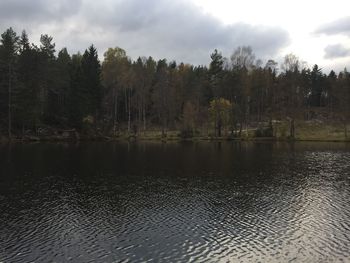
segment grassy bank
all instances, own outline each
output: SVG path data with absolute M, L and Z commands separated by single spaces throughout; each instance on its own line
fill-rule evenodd
M 15 137 L 11 141 L 25 142 L 58 141 L 116 141 L 120 140 L 137 141 L 204 141 L 308 141 L 341 142 L 350 142 L 350 137 L 345 137 L 345 127 L 341 124 L 327 124 L 315 121 L 310 122 L 304 121 L 295 121 L 295 135 L 293 139 L 290 135 L 290 122 L 281 122 L 273 124 L 273 136 L 269 137 L 260 137 L 257 128 L 251 127 L 246 130 L 243 129 L 240 137 L 236 136 L 232 136 L 228 131 L 222 133 L 226 134 L 220 137 L 216 137 L 204 130 L 196 132 L 193 136 L 183 137 L 180 130 L 169 130 L 164 134 L 159 130 L 156 129 L 144 131 L 136 133 L 122 132 L 118 132 L 116 136 L 90 135 L 79 134 L 75 131 L 73 136 L 37 136 Z M 10 141 L 6 136 L 0 136 L 0 143 L 6 143 Z
M 321 123 L 309 122 L 302 121 L 304 122 L 295 122 L 295 137 L 291 138 L 289 133 L 290 129 L 289 123 L 285 122 L 274 125 L 273 137 L 256 137 L 256 129 L 252 128 L 246 130 L 242 130 L 241 137 L 235 137 L 228 134 L 221 137 L 216 137 L 210 134 L 204 133 L 198 133 L 191 137 L 181 137 L 181 132 L 174 130 L 166 132 L 166 136 L 162 136 L 162 132 L 155 130 L 143 132 L 136 134 L 130 134 L 126 132 L 122 133 L 115 137 L 109 138 L 112 140 L 146 140 L 169 141 L 247 141 L 306 141 L 345 142 L 350 141 L 350 137 L 346 138 L 345 135 L 344 128 L 341 124 L 337 125 L 326 125 Z
M 339 123 L 333 124 L 328 124 L 317 121 L 295 121 L 295 135 L 293 140 L 300 141 L 350 141 L 350 137 L 345 137 L 345 129 L 344 125 Z M 290 124 L 286 122 L 278 124 L 280 125 L 275 125 L 274 130 L 274 134 L 277 140 L 286 140 L 291 139 L 289 136 Z

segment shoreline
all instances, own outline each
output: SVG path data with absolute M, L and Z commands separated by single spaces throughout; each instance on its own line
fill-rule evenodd
M 165 138 L 154 136 L 137 136 L 133 135 L 129 136 L 124 135 L 122 136 L 113 137 L 103 136 L 83 136 L 78 139 L 67 138 L 49 137 L 43 137 L 21 138 L 23 139 L 15 138 L 10 140 L 6 137 L 0 137 L 0 144 L 15 143 L 47 143 L 62 142 L 67 143 L 90 142 L 121 142 L 119 141 L 140 142 L 149 141 L 166 143 L 167 142 L 285 142 L 289 143 L 298 142 L 337 142 L 350 143 L 350 138 L 289 138 L 267 137 L 218 137 L 200 136 L 196 136 L 188 138 L 184 138 L 172 136 L 166 137 Z

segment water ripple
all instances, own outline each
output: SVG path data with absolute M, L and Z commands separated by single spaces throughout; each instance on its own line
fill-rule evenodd
M 301 149 L 269 148 L 236 148 L 229 145 L 213 149 L 210 145 L 188 148 L 186 158 L 208 157 L 201 167 L 191 166 L 181 158 L 177 160 L 178 170 L 172 168 L 172 160 L 162 159 L 167 165 L 139 165 L 145 161 L 136 158 L 149 158 L 148 153 L 135 149 L 136 166 L 145 167 L 137 171 L 132 168 L 115 167 L 109 154 L 103 156 L 111 161 L 90 169 L 93 175 L 74 175 L 83 167 L 65 166 L 65 172 L 50 173 L 46 170 L 39 176 L 13 179 L 0 183 L 0 262 L 205 262 L 317 262 L 346 261 L 350 260 L 350 151 L 306 148 Z M 170 159 L 172 151 L 183 152 L 180 145 L 161 150 L 156 157 L 161 159 L 167 154 Z M 265 161 L 245 160 L 248 149 L 251 155 L 257 155 Z M 217 162 L 221 165 L 218 174 L 214 173 Z M 214 149 L 221 160 L 212 155 Z M 94 159 L 87 159 L 84 163 L 89 164 Z M 113 155 L 123 156 L 118 152 Z M 89 158 L 96 158 L 92 153 Z M 113 166 L 112 170 L 105 168 Z

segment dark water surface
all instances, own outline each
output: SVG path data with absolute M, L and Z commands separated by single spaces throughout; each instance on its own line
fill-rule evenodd
M 87 143 L 76 145 L 52 144 L 0 145 L 0 262 L 220 262 L 350 262 L 350 146 L 342 143 L 307 143 L 285 144 L 261 143 L 203 143 L 140 143 L 136 144 L 118 143 Z

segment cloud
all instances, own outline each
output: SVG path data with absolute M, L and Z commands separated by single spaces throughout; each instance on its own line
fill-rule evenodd
M 316 31 L 315 33 L 318 34 L 334 35 L 339 34 L 350 36 L 350 16 L 346 17 L 344 17 L 326 24 L 321 25 Z
M 90 0 L 71 1 L 67 0 L 48 1 L 44 0 L 0 0 L 0 19 L 1 25 L 16 25 L 15 29 L 22 26 L 31 32 L 30 36 L 36 39 L 43 33 L 51 34 L 56 42 L 57 47 L 67 46 L 71 52 L 84 49 L 93 42 L 102 54 L 108 47 L 120 46 L 126 50 L 131 57 L 136 58 L 143 55 L 158 58 L 163 58 L 197 64 L 207 64 L 210 60 L 209 55 L 216 48 L 222 51 L 224 55 L 229 56 L 238 45 L 251 45 L 257 56 L 266 59 L 276 56 L 280 49 L 288 45 L 290 40 L 287 31 L 277 27 L 266 27 L 241 23 L 229 25 L 224 25 L 217 19 L 205 13 L 198 7 L 189 1 L 181 0 L 102 0 L 98 1 Z M 0 28 L 3 32 L 7 28 Z
M 1 0 L 0 5 L 0 21 L 4 22 L 7 21 L 19 22 L 22 23 L 26 21 L 30 23 L 46 23 L 51 22 L 54 20 L 61 20 L 66 17 L 68 17 L 78 12 L 81 6 L 82 2 L 81 0 L 76 0 L 72 1 L 68 0 L 48 1 L 44 0 Z
M 267 57 L 275 55 L 280 49 L 289 43 L 289 37 L 287 32 L 279 28 L 253 26 L 248 24 L 240 23 L 232 25 L 224 25 L 217 19 L 207 14 L 205 14 L 196 6 L 188 1 L 153 0 L 143 1 L 132 0 L 112 2 L 107 0 L 99 2 L 99 12 L 95 12 L 86 16 L 96 22 L 98 26 L 104 26 L 110 31 L 116 34 L 119 43 L 134 55 L 149 54 L 158 57 L 166 57 L 170 59 L 182 60 L 186 62 L 199 63 L 199 64 L 208 63 L 210 53 L 216 48 L 220 50 L 228 56 L 238 45 L 251 45 L 254 51 L 258 56 Z M 109 10 L 107 14 L 103 11 L 107 9 Z
M 325 49 L 325 53 L 324 58 L 329 59 L 343 58 L 346 57 L 350 56 L 350 48 L 347 48 L 340 44 L 336 44 L 332 45 L 328 45 Z

